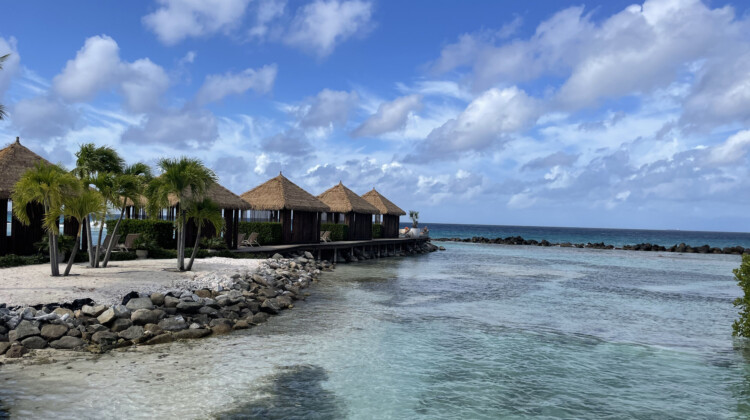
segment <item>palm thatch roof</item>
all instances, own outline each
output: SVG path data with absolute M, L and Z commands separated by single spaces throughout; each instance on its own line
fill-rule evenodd
M 34 167 L 36 163 L 41 161 L 49 164 L 49 162 L 24 146 L 20 144 L 20 139 L 16 136 L 16 141 L 0 151 L 0 199 L 9 199 L 15 187 L 15 185 L 27 170 Z
M 317 212 L 322 212 L 329 211 L 328 206 L 289 180 L 281 174 L 252 189 L 240 195 L 240 197 L 249 204 L 251 209 L 267 211 L 270 210 L 287 210 Z
M 380 214 L 379 210 L 364 199 L 346 187 L 341 183 L 329 189 L 317 197 L 328 206 L 331 212 L 344 213 L 352 212 L 368 214 Z
M 406 212 L 397 206 L 392 202 L 383 196 L 377 191 L 373 188 L 372 190 L 362 196 L 362 198 L 378 209 L 380 214 L 387 215 L 406 215 Z
M 217 183 L 213 183 L 206 191 L 205 196 L 213 201 L 222 209 L 228 209 L 249 210 L 250 206 L 238 196 L 229 190 Z M 169 198 L 169 206 L 174 206 L 180 202 L 175 195 L 170 194 Z M 139 201 L 141 207 L 145 207 L 148 201 L 146 197 L 141 196 Z M 130 199 L 126 199 L 126 206 L 133 206 L 134 202 Z M 189 193 L 185 195 L 189 198 L 190 194 Z

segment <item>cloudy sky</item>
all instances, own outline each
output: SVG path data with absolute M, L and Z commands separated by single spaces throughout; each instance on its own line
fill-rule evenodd
M 7 2 L 0 18 L 0 54 L 12 53 L 0 75 L 0 99 L 10 116 L 0 124 L 0 144 L 21 136 L 21 142 L 51 160 L 72 166 L 78 145 L 89 142 L 116 147 L 130 161 L 153 163 L 161 156 L 197 156 L 218 173 L 222 184 L 240 194 L 280 172 L 315 195 L 340 181 L 361 194 L 375 186 L 404 209 L 420 210 L 424 222 L 750 231 L 750 4 L 738 1 L 654 0 L 633 4 L 629 2 L 462 2 L 351 0 L 164 0 L 114 3 L 89 0 L 78 2 Z

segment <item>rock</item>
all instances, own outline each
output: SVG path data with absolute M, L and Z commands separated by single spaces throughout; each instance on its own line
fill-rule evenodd
M 259 312 L 255 314 L 254 314 L 252 318 L 252 323 L 257 325 L 263 323 L 267 321 L 269 317 L 269 314 L 265 312 Z
M 111 307 L 115 312 L 115 316 L 118 318 L 125 318 L 129 319 L 131 315 L 131 310 L 126 307 L 125 305 L 119 304 Z
M 58 339 L 63 336 L 67 333 L 69 329 L 67 325 L 61 324 L 47 324 L 42 327 L 41 332 L 41 336 L 48 340 L 54 340 Z
M 17 326 L 14 330 L 10 331 L 8 335 L 10 342 L 19 341 L 31 336 L 40 335 L 40 330 L 31 322 L 27 320 L 22 320 Z
M 154 306 L 150 298 L 134 298 L 130 299 L 126 305 L 125 304 L 126 308 L 132 311 L 136 311 L 142 309 L 146 309 L 148 310 L 153 309 Z
M 111 322 L 117 318 L 116 313 L 114 309 L 110 307 L 97 317 L 97 320 L 102 324 L 107 324 Z
M 82 336 L 82 332 L 80 330 L 76 329 L 71 329 L 67 332 L 66 336 L 69 336 L 78 338 Z
M 33 336 L 25 339 L 20 342 L 25 348 L 30 349 L 42 349 L 47 347 L 47 341 L 43 338 L 39 336 Z
M 272 314 L 277 314 L 282 310 L 274 299 L 267 299 L 262 303 L 261 308 L 261 310 Z
M 314 260 L 314 256 L 308 251 L 305 251 L 304 255 L 305 257 L 306 258 L 310 260 Z
M 201 289 L 193 291 L 195 292 L 193 293 L 201 298 L 211 298 L 212 294 L 210 290 L 208 289 Z
M 7 351 L 6 350 L 5 356 L 8 358 L 19 358 L 23 356 L 24 354 L 28 352 L 28 350 L 22 345 L 18 343 L 13 343 Z
M 145 332 L 143 327 L 139 326 L 132 326 L 120 332 L 119 332 L 118 336 L 124 339 L 134 341 L 132 340 L 137 340 L 144 336 Z
M 182 339 L 195 339 L 204 337 L 210 334 L 211 330 L 208 329 L 199 328 L 195 329 L 189 329 L 178 331 L 173 334 L 173 338 L 177 340 Z
M 271 258 L 278 261 L 279 260 L 283 259 L 283 256 L 278 253 L 275 253 Z
M 249 323 L 245 320 L 238 320 L 233 327 L 233 329 L 237 330 L 246 329 L 250 328 L 250 327 Z
M 97 306 L 84 305 L 81 309 L 81 313 L 88 316 L 93 317 L 97 317 L 104 312 L 107 308 L 105 305 L 95 305 Z
M 168 343 L 173 341 L 173 336 L 169 333 L 163 333 L 165 334 L 158 335 L 146 341 L 145 344 L 149 345 L 160 344 Z
M 100 331 L 92 334 L 92 341 L 99 344 L 104 345 L 110 345 L 116 343 L 118 335 L 110 331 Z
M 117 318 L 113 323 L 111 327 L 111 331 L 117 333 L 125 330 L 131 327 L 132 326 L 132 322 L 128 319 L 124 318 Z
M 86 343 L 78 337 L 66 336 L 59 339 L 60 340 L 53 341 L 49 343 L 50 347 L 57 349 L 73 349 L 81 347 Z
M 162 306 L 164 303 L 165 296 L 164 294 L 155 292 L 150 295 L 150 299 L 153 304 L 154 305 L 158 306 Z
M 285 295 L 275 298 L 276 302 L 281 309 L 288 308 L 292 305 L 292 301 L 291 297 Z
M 31 320 L 32 319 L 36 316 L 37 312 L 34 308 L 29 307 L 25 307 L 20 313 L 20 317 L 23 319 Z
M 108 331 L 107 327 L 100 324 L 94 324 L 86 327 L 86 332 L 93 334 L 97 332 L 104 331 Z
M 189 329 L 200 329 L 202 325 L 196 322 L 192 322 L 194 323 L 190 324 Z
M 216 315 L 218 312 L 218 310 L 214 308 L 208 306 L 204 306 L 200 308 L 198 312 L 200 314 L 212 315 Z
M 193 302 L 187 301 L 189 302 L 180 302 L 176 307 L 179 312 L 187 313 L 189 314 L 193 313 L 197 313 L 203 306 L 201 303 L 197 302 Z
M 138 309 L 133 312 L 131 316 L 131 320 L 134 324 L 141 325 L 150 324 L 148 323 L 154 324 L 158 322 L 159 316 L 158 312 L 147 309 Z M 134 298 L 131 302 L 135 300 Z
M 181 302 L 180 299 L 170 296 L 165 296 L 164 301 L 164 306 L 168 308 L 174 308 Z
M 2 355 L 11 347 L 11 343 L 7 342 L 0 342 L 0 355 Z
M 212 327 L 211 328 L 212 333 L 218 335 L 227 334 L 231 332 L 232 330 L 232 326 L 227 324 L 219 324 Z
M 67 314 L 69 318 L 70 317 L 74 317 L 74 313 L 72 310 L 65 308 L 59 307 L 55 309 L 54 310 L 53 312 L 61 317 Z
M 183 330 L 189 328 L 182 316 L 180 316 L 173 318 L 166 318 L 162 320 L 157 325 L 164 330 L 169 331 L 178 331 Z
M 163 333 L 163 331 L 161 327 L 160 327 L 156 324 L 150 323 L 152 324 L 146 324 L 144 328 L 144 330 L 152 335 L 158 335 Z

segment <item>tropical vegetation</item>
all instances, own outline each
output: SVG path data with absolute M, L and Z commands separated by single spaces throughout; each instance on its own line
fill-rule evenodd
M 733 336 L 750 338 L 750 254 L 743 254 L 741 264 L 739 268 L 733 270 L 734 275 L 739 285 L 743 292 L 742 296 L 735 299 L 733 303 L 735 307 L 739 308 L 739 319 L 735 320 L 733 324 Z

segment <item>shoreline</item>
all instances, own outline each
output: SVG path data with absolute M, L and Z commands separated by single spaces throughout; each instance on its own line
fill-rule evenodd
M 668 252 L 683 253 L 716 254 L 735 255 L 750 254 L 750 248 L 745 248 L 741 246 L 727 247 L 722 248 L 712 247 L 708 245 L 696 246 L 687 245 L 684 243 L 677 244 L 670 247 L 648 243 L 643 243 L 632 245 L 626 245 L 619 247 L 601 242 L 597 243 L 577 243 L 565 242 L 555 243 L 544 240 L 539 241 L 532 239 L 528 240 L 518 236 L 510 236 L 512 237 L 490 239 L 485 237 L 459 238 L 432 238 L 431 240 L 437 242 L 452 242 L 509 245 L 555 247 L 582 248 L 592 249 L 638 251 Z

